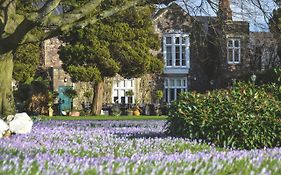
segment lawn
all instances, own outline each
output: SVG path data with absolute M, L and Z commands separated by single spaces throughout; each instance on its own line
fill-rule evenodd
M 27 135 L 15 135 L 9 138 L 0 139 L 0 174 L 10 175 L 33 174 L 122 174 L 158 174 L 244 174 L 281 174 L 280 160 L 281 158 L 281 148 L 256 150 L 234 150 L 218 149 L 211 145 L 204 144 L 186 139 L 169 137 L 163 131 L 165 124 L 165 120 L 121 120 L 115 121 L 105 120 L 101 121 L 95 120 L 82 120 L 72 121 L 51 120 L 42 122 L 39 121 L 35 122 L 32 133 Z
M 42 119 L 59 120 L 166 120 L 167 118 L 167 116 L 147 116 L 144 115 L 140 116 L 81 116 L 77 117 L 69 116 L 51 116 L 53 117 L 46 116 L 42 116 L 36 117 Z

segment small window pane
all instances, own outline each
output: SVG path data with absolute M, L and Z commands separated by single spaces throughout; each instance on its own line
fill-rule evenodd
M 119 93 L 120 96 L 125 96 L 125 90 L 119 90 L 120 95 Z
M 166 46 L 166 51 L 167 53 L 171 53 L 172 51 L 172 47 L 170 46 Z
M 240 43 L 239 40 L 235 40 L 234 43 L 235 48 L 236 47 L 240 47 Z
M 121 97 L 121 103 L 124 104 L 125 104 L 125 97 Z
M 172 66 L 172 47 L 171 46 L 167 46 L 166 49 L 166 65 L 168 66 Z
M 175 64 L 176 66 L 180 66 L 180 47 L 178 46 L 175 47 L 176 51 L 176 55 L 174 56 L 176 56 L 175 60 Z
M 228 62 L 233 62 L 233 49 L 228 49 Z
M 114 97 L 114 103 L 120 103 L 118 101 L 118 97 Z
M 181 79 L 177 79 L 176 81 L 176 85 L 177 87 L 181 87 Z
M 182 59 L 182 66 L 186 66 L 186 59 Z
M 185 45 L 186 43 L 187 37 L 183 37 L 182 40 L 182 45 Z
M 183 46 L 182 49 L 182 66 L 186 66 L 186 57 L 185 50 L 185 46 Z
M 186 47 L 184 46 L 182 46 L 182 53 L 185 53 Z
M 229 40 L 228 43 L 228 47 L 233 47 L 233 40 Z
M 167 60 L 166 65 L 168 66 L 172 66 L 172 54 L 170 53 L 168 54 L 167 55 Z
M 174 87 L 175 85 L 175 81 L 174 83 L 175 80 L 174 79 L 170 79 L 170 87 Z
M 187 80 L 183 79 L 183 87 L 186 87 L 186 81 Z
M 170 95 L 169 93 L 170 97 L 170 101 L 176 100 L 175 99 L 175 95 L 174 90 L 176 89 L 170 89 Z
M 177 53 L 176 52 L 176 57 L 175 64 L 176 66 L 180 66 L 180 60 L 179 55 L 181 54 Z
M 166 44 L 172 44 L 172 38 L 170 37 L 166 37 Z
M 240 58 L 239 49 L 235 49 L 234 52 L 234 60 L 235 62 L 239 62 Z
M 180 37 L 175 37 L 175 44 L 180 44 Z

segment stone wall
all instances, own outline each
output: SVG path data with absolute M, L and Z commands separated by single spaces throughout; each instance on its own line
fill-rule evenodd
M 249 24 L 248 22 L 240 21 L 227 21 L 225 25 L 224 25 L 222 45 L 221 59 L 221 69 L 223 73 L 221 76 L 221 86 L 225 86 L 230 84 L 232 80 L 237 78 L 244 74 L 245 74 L 252 71 L 250 68 L 250 62 L 249 41 Z M 226 50 L 227 44 L 227 38 L 239 38 L 241 43 L 240 42 L 241 52 L 241 62 L 238 64 L 228 64 L 227 61 L 227 48 Z
M 273 68 L 274 67 L 280 67 L 281 65 L 281 61 L 279 57 L 278 56 L 277 51 L 278 47 L 276 38 L 274 38 L 273 34 L 268 32 L 251 32 L 250 35 L 250 53 L 251 61 L 250 65 L 253 70 L 257 71 L 261 71 Z
M 60 68 L 62 64 L 62 62 L 59 58 L 58 52 L 61 45 L 61 44 L 60 40 L 56 37 L 44 41 L 42 45 L 43 49 L 43 64 L 42 66 L 47 68 L 51 67 Z

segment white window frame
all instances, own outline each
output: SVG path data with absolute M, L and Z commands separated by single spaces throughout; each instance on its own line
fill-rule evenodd
M 125 104 L 128 104 L 128 96 L 125 95 L 126 93 L 127 91 L 131 90 L 135 93 L 134 89 L 135 79 L 123 79 L 121 80 L 116 80 L 113 82 L 112 95 L 112 103 L 121 103 L 121 98 L 124 97 L 125 97 Z M 114 98 L 117 97 L 113 95 L 115 95 L 115 91 L 116 91 L 118 100 L 114 101 Z M 135 103 L 135 98 L 133 94 L 132 99 L 132 103 Z M 121 94 L 125 94 L 123 95 Z
M 173 68 L 171 67 L 178 68 L 185 68 L 189 67 L 189 49 L 190 43 L 189 34 L 177 33 L 169 33 L 163 35 L 163 53 L 165 65 L 166 68 Z M 167 56 L 167 46 L 169 46 L 173 49 L 171 49 L 172 59 L 172 64 L 170 65 L 168 65 Z M 176 49 L 177 45 L 179 48 L 179 54 L 180 60 L 179 58 L 180 64 L 178 65 L 176 65 Z M 183 61 L 183 48 L 184 46 L 185 56 L 185 61 L 184 63 Z M 170 37 L 171 39 L 171 43 L 167 43 L 167 38 Z M 176 43 L 176 38 L 179 38 L 179 43 Z M 184 44 L 183 42 L 183 38 L 186 38 Z M 184 64 L 183 66 L 183 62 Z
M 188 90 L 188 86 L 187 77 L 166 77 L 164 80 L 164 96 L 165 102 L 167 102 L 169 103 L 178 98 L 177 93 L 177 89 L 180 89 L 182 94 L 182 92 L 186 92 Z M 173 93 L 174 99 L 171 99 L 171 92 Z M 180 82 L 180 85 L 178 85 L 178 82 Z
M 227 63 L 230 64 L 240 64 L 241 62 L 241 39 L 239 38 L 228 38 L 227 41 Z M 235 56 L 235 51 L 238 51 L 238 61 L 236 61 Z M 239 45 L 237 46 L 235 46 L 235 41 L 238 41 Z M 230 50 L 232 55 L 232 60 L 230 60 Z M 229 42 L 232 42 L 232 46 L 229 46 Z

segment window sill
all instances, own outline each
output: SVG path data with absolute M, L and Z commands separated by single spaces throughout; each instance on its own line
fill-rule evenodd
M 240 63 L 242 62 L 227 62 L 227 64 L 232 65 L 242 64 Z
M 183 68 L 190 68 L 187 66 L 165 66 L 165 68 L 170 68 L 168 69 L 173 68 L 177 68 L 175 69 L 180 68 L 178 69 Z

